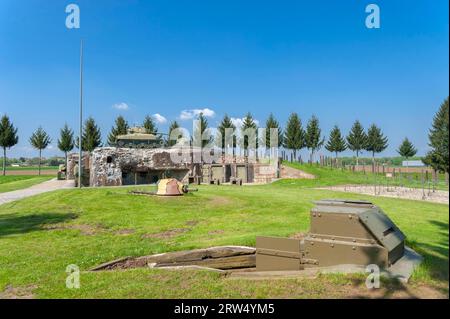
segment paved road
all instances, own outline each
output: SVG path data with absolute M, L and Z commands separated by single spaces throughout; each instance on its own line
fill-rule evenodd
M 38 184 L 32 186 L 28 188 L 4 193 L 0 193 L 0 205 L 14 201 L 24 198 L 36 195 L 43 193 L 61 189 L 74 188 L 74 181 L 68 180 L 70 181 L 53 179 L 48 181 Z

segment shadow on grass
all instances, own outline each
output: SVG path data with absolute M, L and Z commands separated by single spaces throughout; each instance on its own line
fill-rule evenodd
M 69 220 L 77 218 L 77 215 L 73 213 L 66 214 L 50 213 L 43 213 L 41 214 L 35 214 L 23 216 L 16 214 L 8 214 L 0 215 L 0 237 L 17 234 L 21 234 L 30 232 L 35 231 L 44 230 L 44 226 L 47 225 L 59 223 Z
M 380 288 L 374 290 L 370 290 L 367 287 L 367 293 L 353 295 L 352 298 L 359 299 L 366 299 L 373 298 L 388 299 L 394 297 L 394 293 L 398 296 L 401 292 L 401 298 L 405 299 L 416 299 L 421 298 L 414 294 L 409 290 L 405 284 L 397 280 L 393 279 L 387 279 L 381 278 Z M 365 278 L 351 278 L 351 284 L 355 287 L 365 287 Z M 370 295 L 372 291 L 375 295 Z
M 449 281 L 449 241 L 448 243 L 449 235 L 449 225 L 446 223 L 438 221 L 430 221 L 430 223 L 440 228 L 441 234 L 446 237 L 436 244 L 432 244 L 422 243 L 415 240 L 407 240 L 407 245 L 412 248 L 424 257 L 423 268 L 424 266 L 431 278 L 440 281 Z

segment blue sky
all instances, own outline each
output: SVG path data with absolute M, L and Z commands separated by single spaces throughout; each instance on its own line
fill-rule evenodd
M 211 109 L 210 125 L 215 126 L 225 112 L 238 120 L 250 111 L 262 124 L 271 111 L 284 126 L 290 111 L 298 112 L 304 123 L 314 114 L 319 117 L 325 136 L 335 123 L 346 133 L 357 118 L 367 127 L 374 122 L 380 126 L 389 138 L 390 146 L 382 155 L 394 155 L 400 141 L 407 136 L 415 143 L 421 155 L 427 151 L 427 132 L 434 113 L 448 94 L 449 79 L 448 0 L 418 1 L 382 0 L 288 1 L 236 0 L 136 1 L 99 0 L 93 1 L 1 0 L 0 5 L 0 114 L 7 113 L 19 129 L 20 143 L 9 152 L 10 156 L 33 156 L 38 154 L 28 146 L 28 137 L 40 124 L 53 136 L 53 147 L 43 155 L 59 154 L 55 147 L 60 128 L 66 121 L 72 128 L 77 128 L 79 81 L 79 42 L 82 37 L 85 42 L 85 114 L 93 116 L 101 126 L 104 139 L 118 114 L 124 115 L 131 124 L 140 123 L 146 114 L 160 114 L 169 121 L 177 119 L 188 128 L 192 123 L 180 119 L 183 110 Z M 65 7 L 71 3 L 79 4 L 81 14 L 81 29 L 71 31 L 65 27 Z M 365 28 L 365 6 L 374 2 L 381 8 L 381 29 Z M 126 111 L 112 107 L 125 104 L 129 107 Z M 167 123 L 158 125 L 161 131 L 167 131 Z

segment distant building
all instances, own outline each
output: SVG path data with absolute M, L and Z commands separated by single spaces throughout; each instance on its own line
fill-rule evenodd
M 402 167 L 423 167 L 426 165 L 420 160 L 411 160 L 407 161 L 402 161 Z

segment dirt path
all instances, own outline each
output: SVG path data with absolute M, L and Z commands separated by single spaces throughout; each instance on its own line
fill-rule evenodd
M 354 193 L 377 196 L 398 198 L 416 200 L 420 200 L 434 202 L 438 203 L 449 204 L 449 192 L 447 191 L 435 190 L 434 192 L 427 189 L 424 190 L 416 188 L 397 187 L 393 186 L 387 187 L 383 186 L 379 186 L 375 189 L 374 185 L 342 185 L 340 186 L 335 186 L 320 188 L 334 191 L 347 192 Z
M 280 177 L 283 178 L 305 179 L 314 179 L 315 177 L 314 175 L 307 173 L 301 170 L 290 167 L 283 165 L 281 167 L 280 173 Z
M 37 169 L 35 170 L 8 170 L 6 171 L 6 175 L 25 175 L 38 176 L 38 171 Z M 41 170 L 41 175 L 46 175 L 44 176 L 51 175 L 56 176 L 58 171 L 59 170 L 49 169 L 43 169 L 45 170 Z
M 53 179 L 36 185 L 34 185 L 28 188 L 4 193 L 0 193 L 0 205 L 14 201 L 24 198 L 36 195 L 43 193 L 61 189 L 70 188 L 74 187 L 74 181 L 70 181 Z

